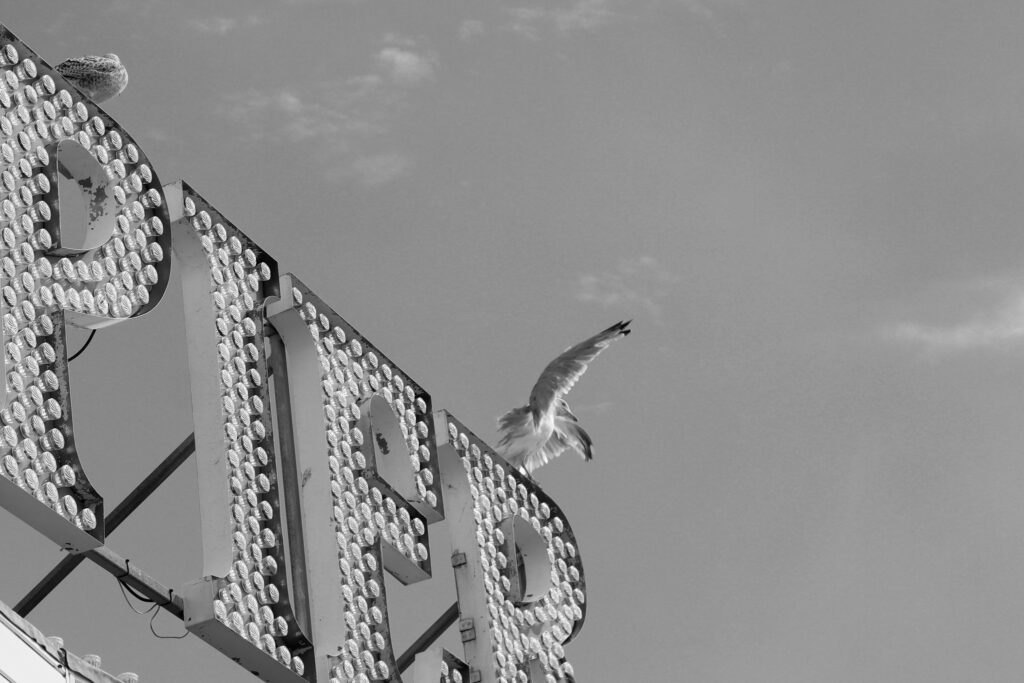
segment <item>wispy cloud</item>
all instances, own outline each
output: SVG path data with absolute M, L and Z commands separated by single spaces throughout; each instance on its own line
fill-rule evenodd
M 678 8 L 701 22 L 712 24 L 718 30 L 722 30 L 724 21 L 731 14 L 746 9 L 748 0 L 629 0 L 573 0 L 569 2 L 554 0 L 550 2 L 505 8 L 508 22 L 503 28 L 531 40 L 539 40 L 545 30 L 562 35 L 584 32 L 593 33 L 621 22 L 667 6 Z M 474 37 L 476 26 L 467 27 L 469 34 L 459 31 L 464 40 Z
M 189 23 L 192 28 L 202 33 L 223 36 L 236 29 L 242 27 L 256 26 L 265 23 L 265 19 L 262 15 L 256 14 L 252 14 L 243 19 L 230 18 L 226 17 L 214 17 L 199 19 L 194 19 Z
M 433 66 L 428 58 L 409 49 L 394 46 L 390 46 L 381 50 L 377 56 L 378 62 L 392 80 L 394 82 L 401 85 L 415 85 L 433 79 L 435 74 Z
M 467 19 L 462 22 L 459 29 L 459 34 L 460 40 L 466 42 L 474 40 L 485 33 L 486 27 L 482 21 L 474 19 Z
M 681 6 L 690 13 L 703 19 L 710 20 L 714 19 L 715 13 L 713 9 L 714 1 L 702 0 L 674 0 Z
M 555 13 L 553 19 L 558 29 L 563 32 L 578 31 L 593 31 L 610 22 L 616 14 L 610 9 L 608 0 L 577 0 L 571 7 Z
M 537 8 L 518 7 L 520 8 L 508 8 L 507 11 L 511 19 L 508 29 L 517 34 L 531 40 L 538 40 L 540 36 L 538 27 L 541 20 L 546 14 L 545 10 Z
M 949 353 L 982 349 L 1003 349 L 1016 347 L 1024 343 L 1024 283 L 1019 279 L 1012 281 L 1004 279 L 960 285 L 959 289 L 985 290 L 995 301 L 973 315 L 968 315 L 966 321 L 940 325 L 908 321 L 885 327 L 882 331 L 883 338 L 916 346 L 929 353 Z
M 648 313 L 654 321 L 660 324 L 663 320 L 663 312 L 658 300 L 670 294 L 672 286 L 678 282 L 680 278 L 667 269 L 655 257 L 645 255 L 620 260 L 613 269 L 595 273 L 580 274 L 576 283 L 576 299 L 586 303 L 595 303 L 608 308 L 640 308 Z
M 725 11 L 736 10 L 742 10 L 747 8 L 747 0 L 669 0 L 679 5 L 692 14 L 702 18 L 710 20 L 715 18 L 721 13 Z
M 932 326 L 915 323 L 903 323 L 886 329 L 886 336 L 899 340 L 921 345 L 925 350 L 934 352 L 967 350 L 982 348 L 994 348 L 1024 342 L 1024 293 L 1004 308 L 989 315 L 961 324 L 949 326 Z
M 236 124 L 240 134 L 263 144 L 285 143 L 299 145 L 322 164 L 325 176 L 338 182 L 355 182 L 370 187 L 382 185 L 408 172 L 415 164 L 413 158 L 400 150 L 379 148 L 388 144 L 388 133 L 407 107 L 412 92 L 410 86 L 423 84 L 435 78 L 436 59 L 430 51 L 420 49 L 414 40 L 389 33 L 383 40 L 385 44 L 376 54 L 373 72 L 342 80 L 304 84 L 296 81 L 278 89 L 256 88 L 224 95 L 217 113 Z
M 680 7 L 684 10 L 693 18 L 702 24 L 710 26 L 719 37 L 728 34 L 729 20 L 741 12 L 748 10 L 748 0 L 666 0 Z
M 407 172 L 413 166 L 413 160 L 404 154 L 396 152 L 390 152 L 375 155 L 360 157 L 354 160 L 350 167 L 353 174 L 366 186 L 373 187 L 388 183 Z
M 379 138 L 385 136 L 400 107 L 400 99 L 394 89 L 388 89 L 381 76 L 366 75 L 340 82 L 323 82 L 303 87 L 296 85 L 288 89 L 277 91 L 254 89 L 226 96 L 218 112 L 237 123 L 240 131 L 254 142 L 278 141 L 294 145 L 306 145 L 314 158 L 319 159 L 328 177 L 338 181 L 358 180 L 375 186 L 399 175 L 369 168 L 364 158 L 373 156 L 365 151 Z
M 208 33 L 218 35 L 224 35 L 237 27 L 238 23 L 236 19 L 224 17 L 215 17 L 206 19 L 194 19 L 191 23 L 192 27 L 203 33 Z
M 618 14 L 612 10 L 612 0 L 575 0 L 567 6 L 540 5 L 508 8 L 507 12 L 510 18 L 509 30 L 533 40 L 538 39 L 542 29 L 550 27 L 563 34 L 581 31 L 593 32 L 611 22 Z
M 109 0 L 104 7 L 105 11 L 112 13 L 123 13 L 134 12 L 137 14 L 147 14 L 159 8 L 167 7 L 168 3 L 167 0 Z
M 269 129 L 275 128 L 278 135 L 288 142 L 297 143 L 314 138 L 333 144 L 349 136 L 367 136 L 385 131 L 383 113 L 361 117 L 352 114 L 356 104 L 364 104 L 374 86 L 365 82 L 348 82 L 341 83 L 320 83 L 310 87 L 286 89 L 274 92 L 255 88 L 225 96 L 224 103 L 217 112 L 239 123 L 251 138 L 266 140 Z

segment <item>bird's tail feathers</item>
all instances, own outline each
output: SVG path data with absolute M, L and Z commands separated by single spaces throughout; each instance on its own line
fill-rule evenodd
M 568 430 L 570 434 L 576 438 L 578 443 L 577 447 L 580 451 L 585 461 L 591 461 L 593 458 L 592 440 L 588 433 L 577 423 L 573 422 L 570 426 Z
M 592 447 L 592 440 L 588 433 L 580 426 L 577 417 L 570 411 L 567 403 L 560 398 L 557 410 L 557 416 L 556 431 L 561 431 L 567 438 L 568 442 L 563 441 L 563 448 L 567 445 L 576 448 L 586 461 L 593 460 Z

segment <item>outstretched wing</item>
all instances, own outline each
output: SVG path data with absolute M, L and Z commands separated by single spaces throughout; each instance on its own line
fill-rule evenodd
M 520 407 L 507 412 L 506 414 L 499 418 L 498 425 L 499 432 L 504 435 L 503 441 L 507 441 L 510 437 L 518 432 L 523 431 L 529 424 L 529 411 L 524 407 Z
M 614 340 L 630 333 L 629 325 L 631 321 L 624 321 L 616 324 L 580 343 L 569 348 L 548 365 L 533 388 L 530 396 L 529 407 L 535 418 L 550 410 L 555 400 L 565 395 L 585 372 L 589 363 Z

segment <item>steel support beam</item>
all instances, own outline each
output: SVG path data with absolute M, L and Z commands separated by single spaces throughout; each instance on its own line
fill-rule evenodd
M 180 619 L 184 617 L 182 598 L 131 563 L 104 546 L 87 552 L 65 557 L 16 604 L 14 610 L 20 616 L 25 617 L 79 565 L 87 558 L 108 572 Z M 193 453 L 195 448 L 195 434 L 191 434 L 152 471 L 104 520 L 106 534 L 110 534 L 135 510 Z M 410 645 L 397 660 L 398 672 L 403 672 L 411 666 L 417 654 L 428 648 L 459 619 L 459 608 L 457 600 Z
M 404 672 L 413 662 L 417 654 L 429 647 L 435 641 L 453 624 L 459 619 L 459 606 L 457 600 L 432 624 L 409 647 L 397 660 L 398 673 Z
M 104 517 L 105 532 L 108 536 L 135 510 L 195 451 L 195 434 L 191 434 L 177 447 L 108 515 Z M 20 617 L 25 617 L 77 567 L 85 558 L 84 554 L 67 555 L 15 605 L 14 610 Z
M 129 559 L 123 558 L 105 546 L 88 551 L 82 554 L 116 578 L 179 619 L 184 619 L 184 602 L 181 596 L 175 595 L 173 590 L 163 585 L 131 563 Z

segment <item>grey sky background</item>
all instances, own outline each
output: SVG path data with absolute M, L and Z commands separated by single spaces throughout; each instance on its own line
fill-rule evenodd
M 567 456 L 539 473 L 542 486 L 565 510 L 579 539 L 588 585 L 587 621 L 567 652 L 580 681 L 945 682 L 1018 680 L 1024 670 L 1024 229 L 1024 41 L 1024 4 L 946 0 L 585 0 L 520 3 L 289 0 L 108 0 L 64 2 L 2 0 L 0 20 L 51 64 L 79 54 L 117 52 L 131 72 L 127 91 L 103 108 L 136 138 L 165 184 L 182 177 L 429 390 L 435 401 L 493 444 L 495 417 L 524 401 L 541 368 L 560 350 L 622 318 L 633 317 L 635 333 L 602 355 L 570 395 L 574 408 L 596 441 L 593 464 Z M 140 320 L 105 329 L 72 368 L 76 434 L 90 478 L 112 507 L 191 430 L 180 292 L 175 281 L 157 310 Z M 97 651 L 110 671 L 137 670 L 145 683 L 252 680 L 246 672 L 195 638 L 159 642 L 125 605 L 112 578 L 85 564 L 30 616 L 79 654 Z M 189 463 L 107 542 L 170 586 L 193 580 L 201 572 L 194 467 Z M 0 599 L 13 605 L 61 553 L 7 513 L 0 515 Z M 399 651 L 455 598 L 451 580 L 440 561 L 433 580 L 408 589 L 388 586 Z M 436 556 L 446 555 L 443 526 L 432 531 Z M 163 614 L 156 629 L 180 634 L 180 623 Z

